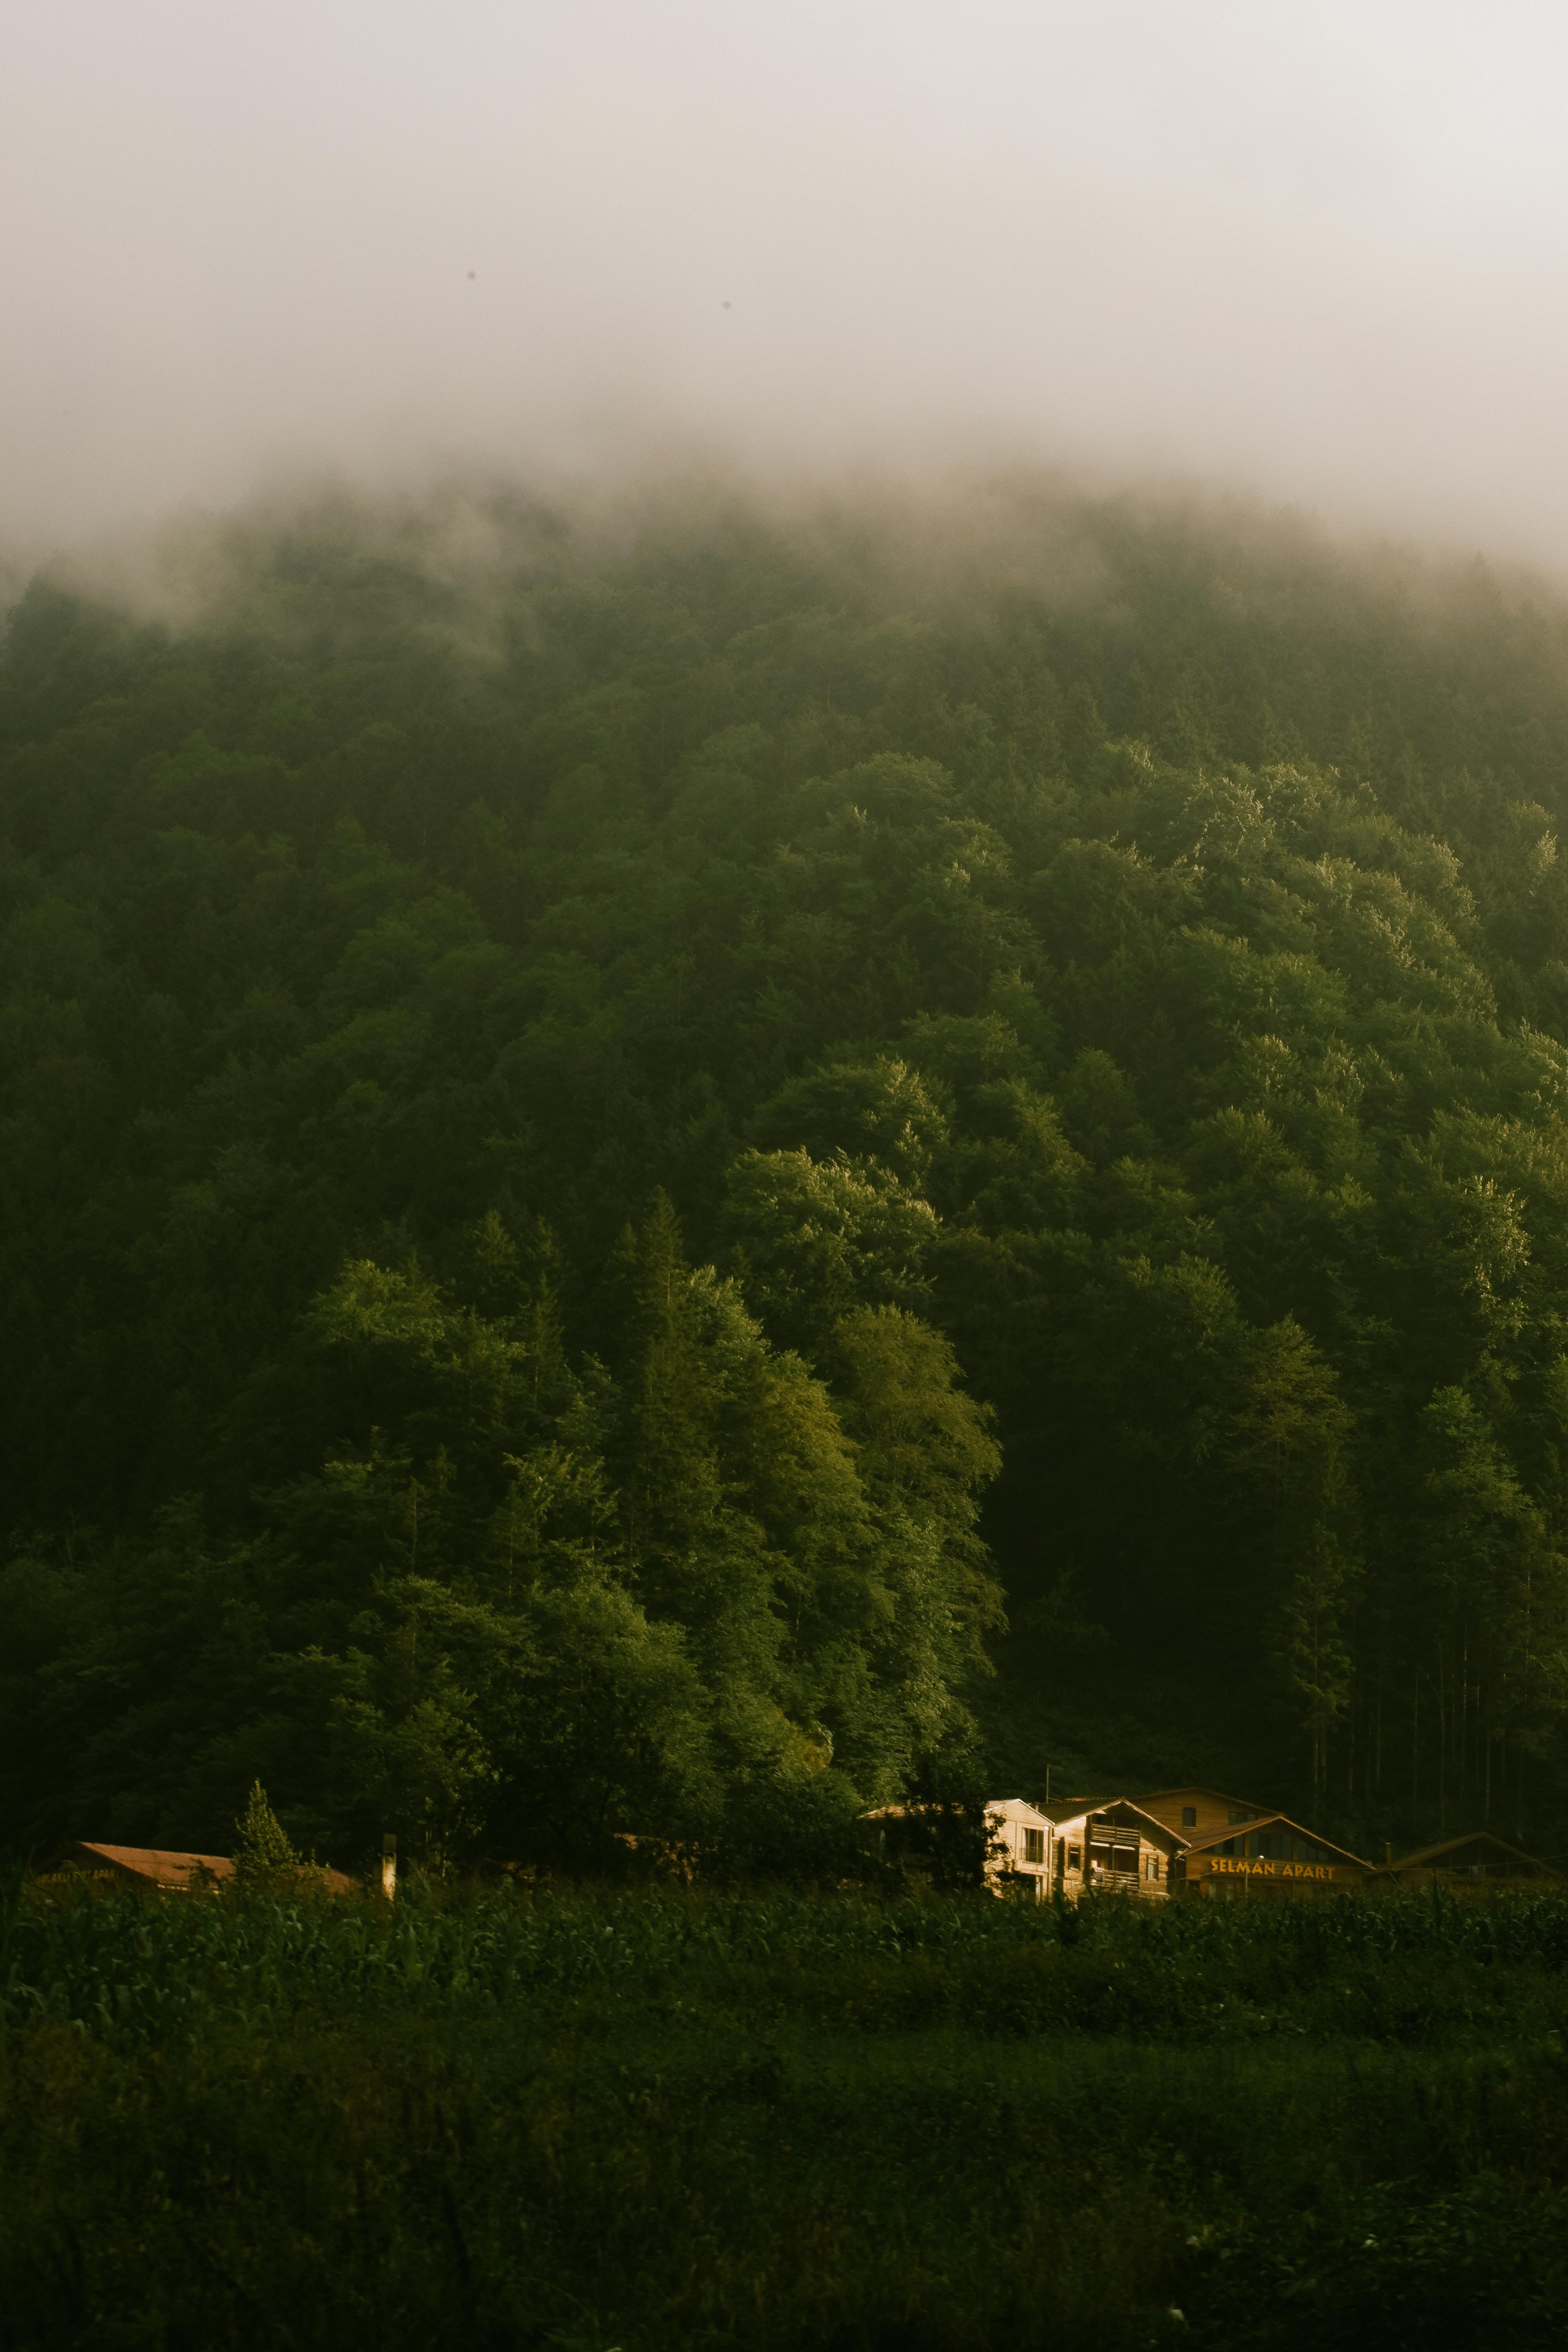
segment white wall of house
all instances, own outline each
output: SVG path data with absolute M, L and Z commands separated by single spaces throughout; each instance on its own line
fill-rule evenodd
M 1037 1900 L 1050 1895 L 1054 1828 L 1050 1818 L 1019 1798 L 989 1801 L 985 1813 L 989 1844 L 986 1864 L 986 1882 L 999 1892 L 1007 1883 L 1031 1882 Z
M 1171 1861 L 1184 1849 L 1184 1840 L 1129 1800 L 1110 1800 L 1076 1811 L 1043 1812 L 1020 1799 L 992 1801 L 985 1809 L 991 1850 L 987 1862 L 987 1883 L 996 1890 L 1032 1883 L 1037 1900 L 1058 1893 L 1072 1902 L 1089 1891 L 1116 1892 L 1160 1901 L 1169 1896 Z

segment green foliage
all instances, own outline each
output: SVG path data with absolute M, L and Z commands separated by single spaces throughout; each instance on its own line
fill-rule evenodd
M 70 1834 L 216 1841 L 259 1775 L 291 1840 L 356 1863 L 389 1825 L 421 1856 L 602 1855 L 619 1831 L 693 1839 L 829 1871 L 848 1814 L 979 1755 L 996 1787 L 1205 1778 L 1283 1800 L 1367 1853 L 1483 1820 L 1551 1852 L 1568 1785 L 1568 618 L 1537 584 L 1336 551 L 1291 526 L 1100 506 L 1019 484 L 994 537 L 934 518 L 821 530 L 657 504 L 622 541 L 501 499 L 486 521 L 505 561 L 484 586 L 453 586 L 427 521 L 337 518 L 237 540 L 228 600 L 180 633 L 143 628 L 38 581 L 12 614 L 0 656 L 0 1460 L 11 1538 L 0 1578 L 0 1808 L 24 1849 Z
M 1134 1906 L 1109 1896 L 1066 1914 L 991 1901 L 550 1887 L 443 1888 L 415 1874 L 399 1904 L 229 1895 L 148 1904 L 110 1890 L 21 1892 L 0 1948 L 0 2275 L 8 2341 L 325 2345 L 370 2329 L 394 2346 L 520 2343 L 671 2352 L 698 2342 L 911 2344 L 943 2352 L 1009 2344 L 1277 2347 L 1556 2345 L 1568 2313 L 1563 2211 L 1565 1900 L 1559 1893 L 1486 1904 L 1339 1900 L 1308 1906 Z
M 300 1858 L 271 1809 L 258 1780 L 253 1785 L 243 1813 L 236 1824 L 237 1840 L 234 1857 L 237 1874 L 243 1880 L 265 1883 L 299 1868 Z
M 982 1636 L 999 1611 L 974 1517 L 997 1455 L 942 1336 L 898 1308 L 865 1310 L 835 1327 L 839 1393 L 768 1341 L 732 1283 L 687 1263 L 669 1202 L 659 1195 L 645 1223 L 623 1235 L 606 1275 L 612 1365 L 574 1346 L 546 1271 L 531 1276 L 493 1214 L 466 1236 L 455 1276 L 482 1290 L 493 1312 L 462 1301 L 409 1255 L 401 1267 L 350 1261 L 237 1408 L 245 1444 L 270 1456 L 274 1480 L 251 1498 L 249 1541 L 219 1553 L 192 1510 L 166 1517 L 158 1551 L 126 1544 L 58 1636 L 61 1654 L 18 1686 L 16 1702 L 47 1738 L 88 1714 L 94 1728 L 66 1780 L 77 1806 L 122 1813 L 178 1800 L 205 1822 L 242 1758 L 263 1752 L 294 1831 L 354 1859 L 395 1823 L 409 1852 L 440 1864 L 478 1849 L 505 1860 L 605 1858 L 624 1834 L 718 1840 L 731 1866 L 843 1867 L 848 1825 L 864 1805 L 896 1791 L 913 1758 L 968 1726 L 963 1693 L 985 1669 Z M 180 1654 L 204 1675 L 201 1700 L 150 1707 L 141 1686 Z M 241 1864 L 257 1872 L 282 1865 L 272 1845 L 253 1790 Z M 113 1660 L 119 1688 L 80 1683 L 98 1652 Z M 231 1639 L 216 1641 L 211 1611 L 226 1611 Z

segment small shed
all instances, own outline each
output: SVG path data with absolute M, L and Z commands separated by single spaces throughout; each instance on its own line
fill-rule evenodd
M 1539 1882 L 1560 1882 L 1560 1874 L 1549 1865 L 1484 1830 L 1463 1834 L 1396 1859 L 1372 1873 L 1372 1885 L 1426 1887 L 1436 1879 L 1467 1888 L 1477 1886 L 1504 1887 Z
M 1226 1827 L 1188 1843 L 1176 1874 L 1177 1885 L 1187 1895 L 1234 1899 L 1257 1893 L 1280 1897 L 1363 1887 L 1369 1878 L 1371 1864 L 1279 1812 L 1258 1813 L 1247 1826 Z
M 232 1879 L 236 1865 L 229 1857 L 185 1851 L 146 1849 L 79 1841 L 76 1850 L 87 1870 L 95 1875 L 106 1871 L 110 1878 L 156 1887 L 164 1891 L 186 1891 L 204 1883 Z
M 45 1874 L 45 1883 L 62 1883 L 87 1878 L 138 1885 L 163 1892 L 184 1892 L 234 1880 L 237 1867 L 231 1857 L 181 1850 L 145 1849 L 79 1840 L 64 1866 Z M 335 1895 L 356 1892 L 356 1881 L 338 1870 L 305 1863 L 281 1875 L 303 1888 L 314 1885 Z

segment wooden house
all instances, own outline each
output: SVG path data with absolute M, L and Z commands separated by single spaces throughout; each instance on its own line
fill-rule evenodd
M 998 1892 L 1009 1889 L 1029 1891 L 1038 1900 L 1049 1895 L 1053 1831 L 1050 1817 L 1019 1798 L 989 1801 L 984 1811 L 987 1840 L 985 1883 Z
M 1436 1880 L 1459 1889 L 1490 1888 L 1498 1891 L 1533 1883 L 1561 1883 L 1559 1874 L 1545 1864 L 1514 1847 L 1488 1831 L 1466 1833 L 1391 1861 L 1371 1874 L 1369 1883 L 1374 1886 L 1426 1887 Z
M 1240 1823 L 1228 1824 L 1187 1842 L 1174 1873 L 1176 1886 L 1184 1895 L 1234 1899 L 1258 1894 L 1272 1896 L 1293 1896 L 1360 1888 L 1367 1883 L 1372 1865 L 1278 1811 L 1260 1811 Z
M 1200 1785 L 1163 1790 L 1139 1798 L 1134 1801 L 1186 1841 L 1203 1838 L 1220 1829 L 1231 1829 L 1260 1818 L 1273 1810 L 1255 1801 L 1246 1801 Z
M 1089 1891 L 1116 1892 L 1163 1901 L 1170 1891 L 1172 1865 L 1184 1842 L 1131 1801 L 1113 1798 L 1092 1805 L 1080 1799 L 1042 1810 L 1019 1798 L 991 1800 L 984 1808 L 984 1884 L 995 1893 L 1022 1893 L 1042 1901 L 1058 1894 L 1073 1902 Z M 890 1805 L 863 1816 L 876 1829 L 880 1851 L 921 1876 L 931 1859 L 932 1821 L 923 1806 Z
M 1114 1892 L 1145 1900 L 1165 1900 L 1171 1891 L 1173 1870 L 1184 1850 L 1184 1838 L 1136 1801 L 1126 1799 L 1106 1799 L 1091 1804 L 1079 1799 L 1047 1809 L 1043 1818 L 1049 1825 L 1047 1848 L 1047 1891 L 1072 1902 L 1089 1892 Z

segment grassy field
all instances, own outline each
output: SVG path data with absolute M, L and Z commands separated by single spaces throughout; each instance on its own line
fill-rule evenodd
M 1560 2346 L 1568 2331 L 1568 1897 L 1132 1909 L 1112 1897 L 1060 1916 L 986 1900 L 509 1887 L 334 1903 L 247 1895 L 151 1901 L 107 1891 L 18 1891 L 6 1912 L 0 1963 L 0 2339 L 11 2347 L 524 2347 L 559 2352 L 1073 2347 Z

